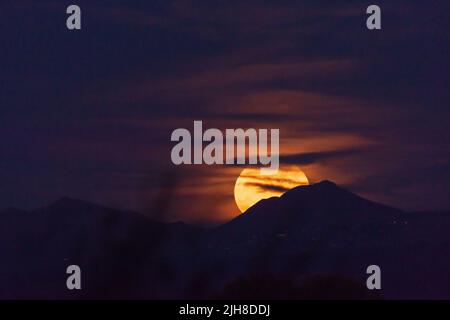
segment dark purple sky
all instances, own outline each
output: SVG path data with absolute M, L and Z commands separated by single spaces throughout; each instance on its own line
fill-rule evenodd
M 43 205 L 62 196 L 70 196 L 123 208 L 130 208 L 171 220 L 221 220 L 230 218 L 238 212 L 233 199 L 233 186 L 241 168 L 192 166 L 176 167 L 170 162 L 171 132 L 178 127 L 192 128 L 193 120 L 203 120 L 205 126 L 223 128 L 280 128 L 282 162 L 298 164 L 312 182 L 328 179 L 368 198 L 409 210 L 450 209 L 449 48 L 449 1 L 376 1 L 382 10 L 382 30 L 371 32 L 365 28 L 367 1 L 126 1 L 74 1 L 82 8 L 82 31 L 70 32 L 65 27 L 67 1 L 14 1 L 0 3 L 0 75 L 0 207 L 14 206 L 28 208 Z

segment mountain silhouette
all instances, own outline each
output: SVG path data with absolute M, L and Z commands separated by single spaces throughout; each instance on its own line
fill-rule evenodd
M 326 231 L 334 229 L 351 228 L 365 224 L 389 224 L 400 219 L 405 214 L 400 210 L 367 200 L 345 190 L 330 181 L 324 181 L 313 185 L 297 187 L 288 191 L 280 197 L 274 197 L 260 201 L 243 214 L 218 229 L 226 233 L 233 233 L 235 241 L 250 236 L 277 232 L 286 236 L 288 232 L 293 235 L 305 235 L 306 229 L 318 236 L 325 236 Z
M 47 206 L 29 211 L 11 208 L 0 211 L 0 298 L 53 298 L 64 299 L 131 298 L 164 299 L 228 297 L 226 298 L 253 297 L 312 298 L 450 298 L 450 260 L 449 249 L 450 212 L 407 212 L 365 199 L 344 189 L 329 181 L 323 181 L 316 184 L 294 188 L 281 196 L 260 201 L 241 215 L 221 226 L 210 229 L 197 228 L 184 223 L 165 223 L 153 220 L 136 212 L 118 210 L 71 198 L 63 198 Z M 382 290 L 376 293 L 368 292 L 365 286 L 367 266 L 379 265 L 382 272 Z M 80 265 L 82 272 L 82 290 L 69 291 L 66 287 L 66 267 L 72 264 Z M 272 291 L 268 288 L 276 288 L 284 293 Z
M 238 274 L 253 274 L 263 271 L 286 275 L 298 281 L 304 280 L 306 274 L 329 274 L 344 275 L 364 283 L 367 278 L 366 269 L 369 265 L 379 265 L 383 271 L 384 287 L 382 293 L 387 297 L 417 298 L 450 295 L 449 276 L 445 270 L 450 266 L 450 256 L 445 251 L 450 243 L 448 233 L 450 225 L 450 215 L 446 213 L 432 212 L 410 213 L 365 199 L 346 190 L 329 181 L 324 181 L 313 185 L 298 187 L 288 191 L 279 198 L 272 198 L 261 201 L 233 220 L 219 227 L 213 237 L 212 251 L 229 253 L 217 257 L 231 257 L 222 259 L 221 264 L 236 268 Z M 430 267 L 430 261 L 436 263 Z

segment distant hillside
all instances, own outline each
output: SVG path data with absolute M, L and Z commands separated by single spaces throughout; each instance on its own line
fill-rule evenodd
M 92 298 L 186 298 L 239 297 L 322 298 L 450 298 L 450 237 L 450 214 L 429 212 L 409 213 L 367 200 L 343 189 L 328 180 L 317 184 L 293 188 L 280 197 L 263 200 L 233 220 L 216 228 L 205 230 L 182 223 L 168 224 L 152 220 L 135 212 L 117 210 L 70 198 L 63 198 L 48 206 L 29 211 L 9 208 L 0 212 L 0 298 L 59 298 L 63 299 Z M 380 265 L 382 272 L 382 290 L 375 295 L 365 289 L 366 267 L 372 264 Z M 83 291 L 67 291 L 65 268 L 71 264 L 80 265 L 83 273 Z

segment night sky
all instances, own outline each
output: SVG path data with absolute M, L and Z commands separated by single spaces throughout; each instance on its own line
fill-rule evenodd
M 281 163 L 299 165 L 312 183 L 327 179 L 365 197 L 407 210 L 441 210 L 450 208 L 450 109 L 449 19 L 450 1 L 375 1 L 382 9 L 382 30 L 370 31 L 365 27 L 368 1 L 206 1 L 170 0 L 134 1 L 39 1 L 3 0 L 0 5 L 0 183 L 0 208 L 13 206 L 28 209 L 48 204 L 65 195 L 119 208 L 133 209 L 162 220 L 202 222 L 225 221 L 239 213 L 233 198 L 234 184 L 243 166 L 174 166 L 170 160 L 171 132 L 177 128 L 193 129 L 193 120 L 202 120 L 206 128 L 280 128 Z M 69 31 L 66 27 L 66 7 L 74 2 L 82 9 L 82 31 Z

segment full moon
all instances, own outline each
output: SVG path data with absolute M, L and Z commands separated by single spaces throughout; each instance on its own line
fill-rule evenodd
M 298 166 L 286 166 L 279 169 L 277 173 L 273 175 L 260 175 L 260 168 L 247 168 L 242 171 L 235 184 L 234 195 L 236 203 L 241 212 L 245 212 L 249 208 L 262 199 L 266 199 L 272 197 L 278 197 L 288 190 L 301 185 L 308 185 L 309 181 L 303 171 L 302 172 Z

